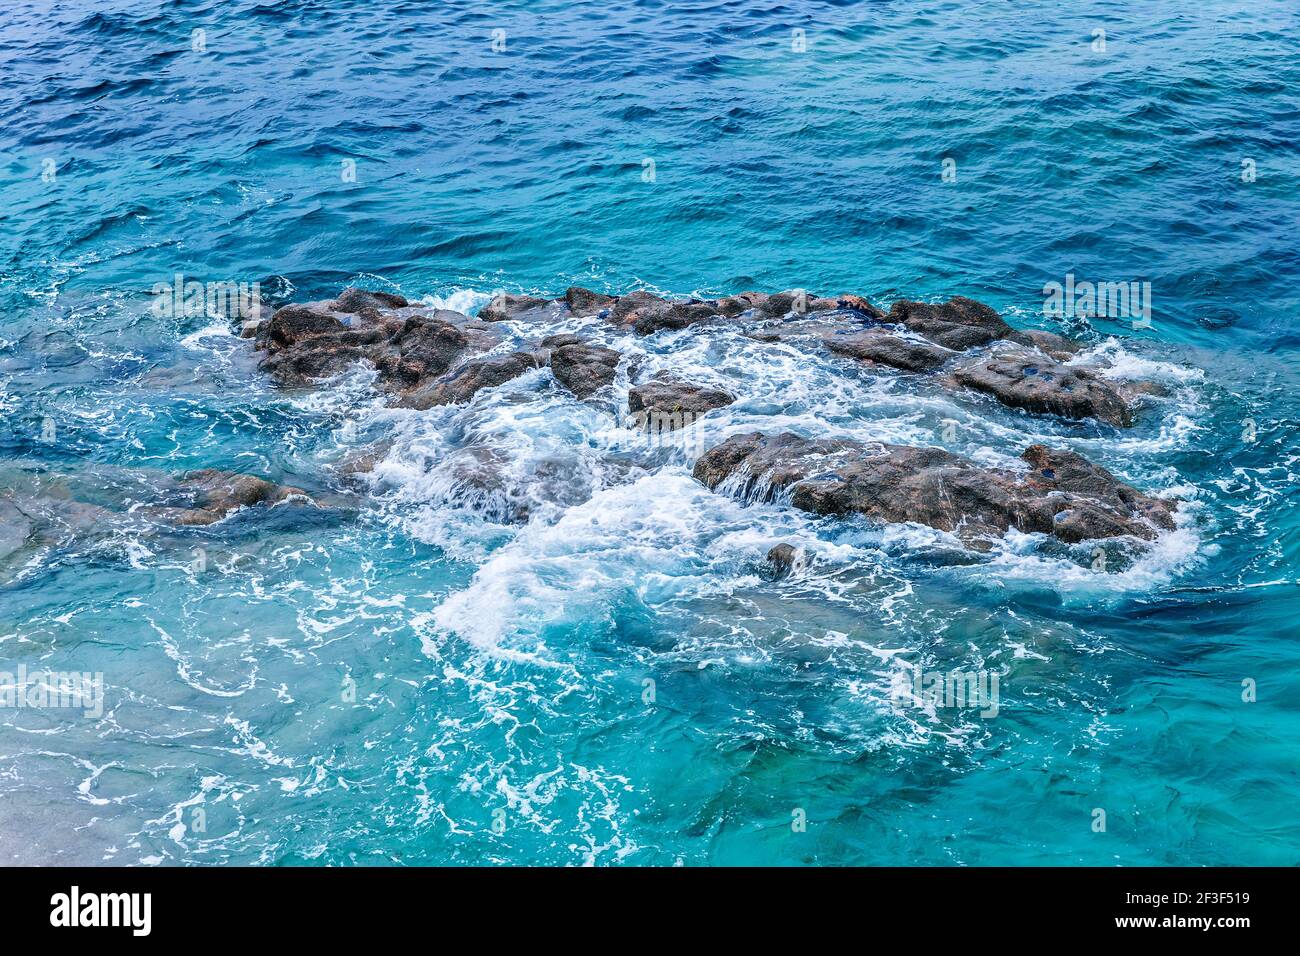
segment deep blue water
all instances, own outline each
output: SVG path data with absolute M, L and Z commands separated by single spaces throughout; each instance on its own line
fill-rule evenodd
M 31 517 L 33 536 L 0 549 L 0 667 L 103 672 L 104 715 L 0 707 L 0 861 L 21 863 L 1292 864 L 1300 861 L 1300 630 L 1297 609 L 1300 340 L 1300 9 L 1291 2 L 652 3 L 6 2 L 0 32 L 0 519 Z M 385 409 L 362 375 L 302 393 L 273 388 L 223 321 L 156 316 L 149 291 L 175 276 L 257 282 L 273 300 L 329 298 L 351 283 L 470 310 L 499 290 L 561 294 L 567 285 L 709 294 L 797 287 L 890 300 L 973 295 L 1020 325 L 1078 334 L 1121 369 L 1166 385 L 1129 430 L 1036 417 L 716 332 L 620 342 L 647 363 L 741 393 L 711 426 L 723 433 L 762 426 L 926 444 L 951 420 L 956 450 L 997 463 L 1037 439 L 1076 449 L 1140 486 L 1184 497 L 1179 529 L 1106 572 L 1013 535 L 989 556 L 961 556 L 937 534 L 736 503 L 691 481 L 689 454 L 610 455 L 610 422 L 536 372 L 460 407 L 416 413 Z M 248 471 L 308 490 L 320 507 L 248 511 L 212 527 L 160 535 L 131 513 L 156 499 L 167 475 L 202 466 Z M 1067 278 L 1152 283 L 1151 328 L 1098 318 L 1062 326 L 1043 315 L 1043 285 Z M 991 670 L 1002 675 L 1000 716 L 900 707 L 889 692 L 910 666 Z M 507 482 L 536 505 L 527 525 L 501 523 L 488 503 L 457 493 L 447 469 L 459 450 L 483 442 L 508 452 Z M 769 546 L 786 539 L 814 554 L 808 570 L 777 584 L 757 572 Z M 358 492 L 334 466 L 376 448 L 376 482 Z

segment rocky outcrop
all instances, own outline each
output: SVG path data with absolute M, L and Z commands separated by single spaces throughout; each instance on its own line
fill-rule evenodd
M 484 322 L 515 321 L 554 317 L 557 311 L 553 308 L 557 303 L 551 300 L 524 295 L 499 294 L 478 312 L 478 318 Z
M 1172 528 L 1173 501 L 1147 497 L 1074 453 L 1034 445 L 1022 455 L 1031 470 L 1027 473 L 990 469 L 943 449 L 806 438 L 787 432 L 771 436 L 756 432 L 732 436 L 697 460 L 694 476 L 710 488 L 763 499 L 781 493 L 798 509 L 825 515 L 861 514 L 887 522 L 914 522 L 957 534 L 966 542 L 980 545 L 1012 528 L 1051 535 L 1065 542 L 1120 536 L 1153 539 L 1157 528 Z
M 616 301 L 615 297 L 604 295 L 582 287 L 573 286 L 566 290 L 565 302 L 571 313 L 578 316 L 597 314 L 610 308 Z
M 744 322 L 755 339 L 827 350 L 872 367 L 921 374 L 944 372 L 936 381 L 949 388 L 977 390 L 1015 409 L 1124 426 L 1133 424 L 1132 398 L 1153 390 L 1140 384 L 1118 385 L 1082 366 L 1066 365 L 1080 349 L 1076 341 L 1042 330 L 1016 331 L 988 306 L 961 296 L 939 305 L 898 300 L 887 314 L 863 297 L 849 293 L 825 297 L 794 289 L 768 295 L 752 291 L 718 299 L 671 301 L 644 289 L 613 297 L 573 285 L 560 300 L 502 293 L 480 312 L 481 322 L 452 311 L 415 307 L 400 295 L 348 287 L 335 301 L 287 305 L 254 327 L 255 347 L 266 353 L 261 367 L 282 384 L 299 386 L 338 374 L 364 359 L 378 371 L 377 387 L 394 394 L 393 403 L 414 409 L 467 401 L 482 388 L 496 386 L 538 365 L 552 363 L 556 380 L 584 399 L 613 381 L 619 354 L 570 334 L 550 337 L 537 347 L 504 355 L 491 354 L 504 338 L 495 322 L 543 322 L 571 316 L 594 316 L 642 335 L 684 329 L 707 322 Z
M 841 329 L 822 334 L 822 341 L 832 351 L 853 357 L 857 360 L 913 372 L 928 372 L 939 368 L 957 353 L 939 346 L 898 336 L 880 328 L 870 328 L 861 330 L 849 330 Z
M 587 398 L 614 381 L 621 355 L 617 351 L 583 342 L 575 336 L 560 336 L 543 340 L 542 345 L 550 350 L 550 365 L 555 379 L 581 400 Z
M 278 485 L 256 476 L 212 469 L 189 472 L 177 481 L 178 497 L 188 499 L 184 505 L 144 509 L 145 514 L 177 525 L 209 525 L 224 518 L 237 509 L 291 501 L 310 502 L 303 489 Z
M 1105 379 L 1087 369 L 1065 366 L 1041 351 L 1020 346 L 1004 346 L 991 353 L 961 362 L 951 372 L 951 382 L 992 395 L 1005 405 L 1038 413 L 1048 413 L 1074 419 L 1093 418 L 1122 428 L 1132 424 L 1132 411 L 1117 388 Z
M 896 301 L 884 321 L 903 326 L 946 348 L 959 351 L 986 344 L 1008 336 L 1015 331 L 993 309 L 969 298 L 959 296 L 939 305 L 908 301 Z
M 734 396 L 724 390 L 695 385 L 681 381 L 664 373 L 660 373 L 651 380 L 630 389 L 628 396 L 629 412 L 634 414 L 648 412 L 669 414 L 684 413 L 696 415 L 731 404 L 735 401 Z
M 417 409 L 426 409 L 436 406 L 469 402 L 482 388 L 495 387 L 546 364 L 546 356 L 537 352 L 519 351 L 504 355 L 483 357 L 469 360 L 452 372 L 410 390 L 397 401 L 398 406 Z

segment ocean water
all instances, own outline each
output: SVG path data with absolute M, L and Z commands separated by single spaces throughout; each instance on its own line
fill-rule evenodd
M 0 706 L 0 863 L 361 865 L 464 864 L 1294 864 L 1300 861 L 1300 629 L 1296 622 L 1299 570 L 1300 9 L 1292 2 L 871 3 L 773 2 L 148 2 L 5 0 L 0 48 L 0 670 L 102 673 L 103 712 Z M 634 340 L 594 321 L 560 323 L 740 400 L 698 424 L 698 442 L 753 428 L 947 446 L 987 463 L 1008 463 L 1033 440 L 1075 449 L 1142 488 L 1182 497 L 1178 528 L 1095 569 L 1091 552 L 1013 534 L 982 555 L 924 528 L 822 518 L 711 493 L 691 479 L 692 442 L 649 447 L 611 419 L 628 379 L 604 402 L 578 403 L 540 369 L 461 406 L 418 412 L 385 408 L 363 369 L 311 390 L 276 389 L 222 316 L 160 317 L 150 291 L 174 278 L 258 282 L 271 303 L 331 297 L 351 283 L 473 312 L 498 291 L 560 294 L 570 284 L 686 295 L 795 288 L 931 301 L 962 293 L 990 303 L 1016 325 L 1079 335 L 1115 376 L 1161 382 L 1130 430 L 1029 415 L 838 359 L 710 328 Z M 210 527 L 161 532 L 140 517 L 172 475 L 207 466 L 250 472 L 307 490 L 317 504 L 244 510 Z M 1045 317 L 1043 286 L 1067 279 L 1151 283 L 1152 322 Z M 998 674 L 999 713 L 918 706 L 897 696 L 918 671 Z M 782 540 L 804 547 L 808 564 L 783 582 L 763 576 L 763 555 Z M 487 494 L 458 480 L 468 456 L 486 447 L 502 462 Z M 371 478 L 345 478 L 339 466 L 368 454 Z

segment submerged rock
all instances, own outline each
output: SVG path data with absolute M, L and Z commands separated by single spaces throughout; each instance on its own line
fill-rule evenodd
M 220 520 L 239 508 L 267 505 L 293 500 L 305 503 L 312 501 L 302 489 L 279 485 L 256 476 L 214 469 L 206 469 L 187 473 L 177 482 L 178 490 L 191 500 L 188 507 L 158 507 L 146 509 L 145 514 L 180 525 L 208 525 Z
M 781 543 L 771 548 L 766 555 L 766 559 L 770 574 L 774 580 L 780 580 L 788 576 L 793 572 L 802 568 L 805 561 L 804 552 L 787 543 Z
M 660 373 L 650 381 L 630 389 L 628 396 L 629 412 L 689 413 L 698 414 L 731 404 L 735 401 L 734 396 L 724 390 L 695 385 L 678 380 L 664 373 Z
M 1132 425 L 1132 411 L 1119 390 L 1107 380 L 1088 370 L 1064 365 L 1040 351 L 1013 345 L 961 363 L 951 373 L 952 382 L 992 395 L 1004 404 L 1033 412 L 1054 414 L 1073 419 L 1094 418 L 1121 427 Z
M 1175 502 L 1145 496 L 1074 453 L 1031 445 L 1023 459 L 1036 470 L 1025 474 L 989 469 L 943 449 L 806 438 L 788 432 L 770 436 L 758 432 L 736 435 L 707 452 L 695 465 L 694 476 L 710 488 L 765 498 L 781 492 L 800 510 L 826 515 L 861 514 L 887 522 L 915 522 L 959 535 L 964 541 L 978 545 L 1011 529 L 1052 535 L 1065 542 L 1125 535 L 1150 541 L 1158 528 L 1171 528 Z

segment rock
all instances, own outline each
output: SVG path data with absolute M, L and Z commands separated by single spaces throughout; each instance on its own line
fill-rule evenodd
M 614 324 L 633 326 L 639 320 L 659 312 L 665 312 L 671 307 L 671 303 L 648 291 L 638 290 L 618 298 L 612 309 L 609 318 Z
M 832 315 L 817 314 L 801 317 L 796 313 L 791 317 L 769 322 L 747 333 L 747 337 L 766 342 L 787 342 L 803 340 L 822 341 L 826 336 L 839 335 L 853 335 L 871 327 L 865 320 Z
M 365 310 L 381 311 L 408 307 L 410 303 L 403 296 L 384 292 L 367 291 L 356 287 L 347 287 L 332 304 L 333 311 L 348 313 L 359 313 Z
M 1040 330 L 1019 330 L 1007 336 L 1008 340 L 1037 349 L 1056 359 L 1063 361 L 1067 360 L 1081 349 L 1081 344 L 1058 334 Z
M 939 346 L 907 339 L 878 328 L 861 330 L 837 330 L 823 335 L 822 340 L 830 350 L 864 361 L 913 372 L 931 371 L 945 364 L 955 353 Z
M 612 384 L 621 357 L 619 352 L 607 348 L 581 343 L 567 344 L 551 349 L 550 362 L 554 377 L 578 398 L 585 399 L 604 387 Z
M 1074 509 L 1055 513 L 1053 533 L 1064 540 L 1073 541 L 1130 533 L 1123 521 L 1116 522 L 1115 517 L 1131 512 L 1141 515 L 1159 528 L 1173 529 L 1176 502 L 1166 499 L 1148 497 L 1129 485 L 1119 481 L 1108 471 L 1073 452 L 1035 444 L 1026 449 L 1021 458 L 1033 468 L 1023 480 L 1023 486 L 1048 494 L 1061 492 L 1079 499 Z
M 766 559 L 774 580 L 779 580 L 788 576 L 794 571 L 802 568 L 805 559 L 802 551 L 787 543 L 782 543 L 773 547 L 768 551 Z
M 693 474 L 708 487 L 765 499 L 784 492 L 796 508 L 823 515 L 861 514 L 887 522 L 915 522 L 956 534 L 968 543 L 980 543 L 1011 528 L 1053 535 L 1066 542 L 1124 535 L 1150 540 L 1156 535 L 1152 526 L 1172 527 L 1173 502 L 1149 498 L 1073 453 L 1031 446 L 1024 459 L 1038 470 L 1027 475 L 985 468 L 943 449 L 804 438 L 787 432 L 771 436 L 756 432 L 733 436 L 698 459 Z
M 240 508 L 274 504 L 296 498 L 306 501 L 311 500 L 302 489 L 278 485 L 256 476 L 213 469 L 205 469 L 186 474 L 177 482 L 181 493 L 192 500 L 189 507 L 161 507 L 146 509 L 147 514 L 181 525 L 209 525 L 224 518 L 231 512 Z
M 641 312 L 632 324 L 636 334 L 644 336 L 662 330 L 678 330 L 721 316 L 714 302 L 694 301 L 690 302 L 672 304 L 666 309 L 654 309 Z
M 412 384 L 446 373 L 470 345 L 470 336 L 459 326 L 437 319 L 421 319 L 412 317 L 406 320 L 398 330 L 388 338 L 385 349 L 371 352 L 368 356 L 384 376 Z
M 582 344 L 584 340 L 578 335 L 570 333 L 564 333 L 544 338 L 540 344 L 542 348 L 551 350 L 568 345 Z
M 1005 405 L 1034 412 L 1054 414 L 1073 419 L 1093 418 L 1121 427 L 1132 425 L 1132 414 L 1128 404 L 1114 385 L 1090 371 L 1064 365 L 1041 352 L 1020 346 L 1011 346 L 961 363 L 951 373 L 951 381 L 994 396 Z
M 750 291 L 733 296 L 722 297 L 714 304 L 718 314 L 729 318 L 735 317 L 754 309 L 760 309 L 769 297 L 764 293 Z
M 517 320 L 527 313 L 552 305 L 552 301 L 536 297 L 523 295 L 499 294 L 479 311 L 478 319 L 488 322 Z
M 616 301 L 615 297 L 604 295 L 581 287 L 573 286 L 566 289 L 565 300 L 571 313 L 578 316 L 591 315 L 611 307 Z
M 486 357 L 469 360 L 449 374 L 424 384 L 406 393 L 396 403 L 401 407 L 423 409 L 449 404 L 461 404 L 469 401 L 482 389 L 497 386 L 545 364 L 544 358 L 533 352 L 518 351 L 507 355 Z
M 818 297 L 803 290 L 787 290 L 769 295 L 762 304 L 760 311 L 765 315 L 771 318 L 781 318 L 793 312 L 799 315 L 805 315 L 812 311 L 811 305 Z
M 734 403 L 734 396 L 724 390 L 689 384 L 661 373 L 652 380 L 629 390 L 628 399 L 629 411 L 634 414 L 642 412 L 652 412 L 669 414 L 686 412 L 696 415 Z
M 25 546 L 34 529 L 34 522 L 13 501 L 0 497 L 0 562 Z
M 972 299 L 958 296 L 941 305 L 937 305 L 908 301 L 895 302 L 885 320 L 890 323 L 899 324 L 949 349 L 962 350 L 981 345 L 1006 337 L 1015 331 L 994 310 Z
M 256 334 L 257 346 L 272 352 L 289 347 L 312 337 L 324 334 L 345 331 L 347 326 L 327 311 L 315 305 L 295 305 L 291 304 L 278 309 L 269 319 L 259 324 Z
M 880 309 L 861 296 L 854 294 L 842 294 L 835 297 L 816 299 L 811 303 L 813 311 L 853 311 L 867 318 L 878 321 L 886 319 L 885 313 Z

